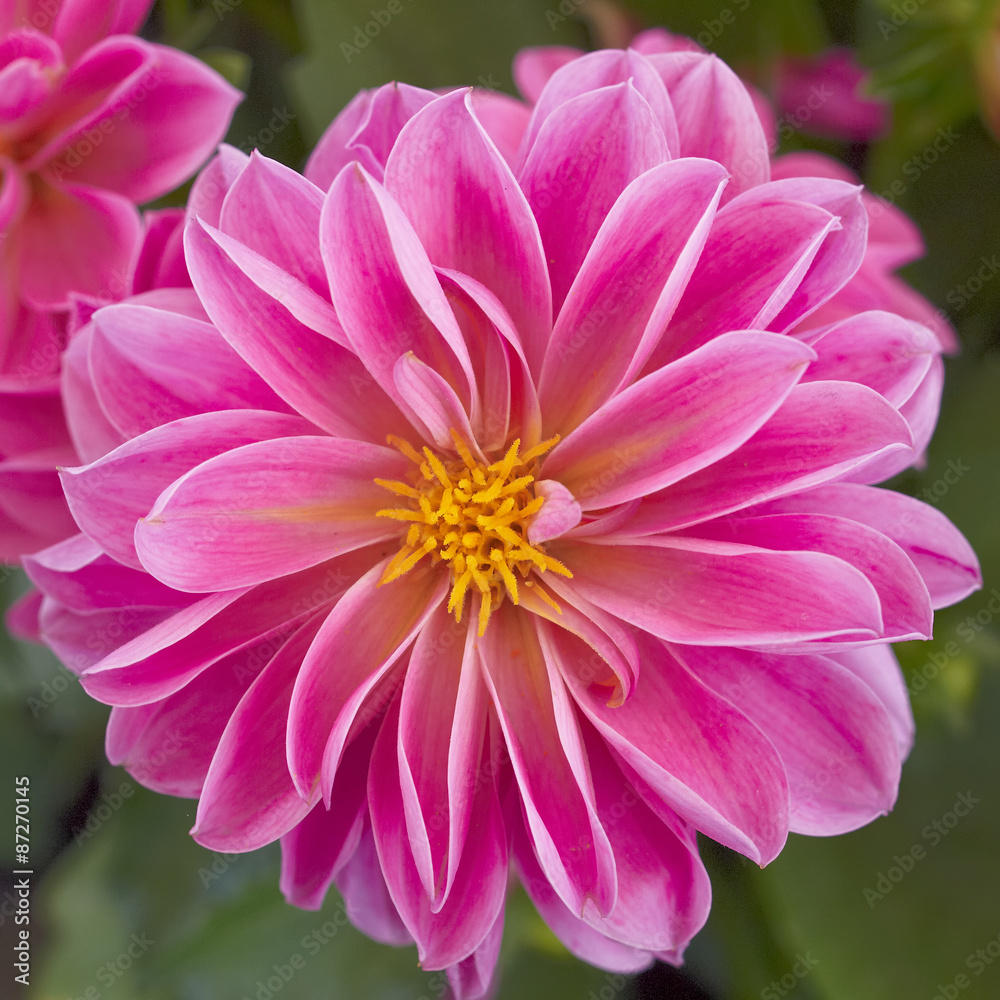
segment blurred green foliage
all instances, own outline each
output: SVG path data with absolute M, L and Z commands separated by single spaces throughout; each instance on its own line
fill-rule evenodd
M 784 854 L 765 871 L 706 841 L 702 849 L 716 889 L 712 918 L 689 952 L 686 980 L 649 973 L 625 987 L 568 956 L 518 891 L 508 906 L 502 964 L 502 998 L 709 997 L 725 1000 L 878 1000 L 956 995 L 972 1000 L 1000 997 L 1000 966 L 975 957 L 1000 935 L 1000 864 L 995 847 L 1000 820 L 1000 676 L 1000 627 L 987 606 L 1000 581 L 1000 275 L 974 281 L 983 263 L 1000 253 L 1000 154 L 980 119 L 975 64 L 997 17 L 993 0 L 685 0 L 633 0 L 625 13 L 635 26 L 659 24 L 697 38 L 767 90 L 780 54 L 817 52 L 831 43 L 857 45 L 875 91 L 893 101 L 892 128 L 866 151 L 795 136 L 791 145 L 840 153 L 862 167 L 873 190 L 888 191 L 924 232 L 929 253 L 907 275 L 958 327 L 964 351 L 950 361 L 941 421 L 924 468 L 901 475 L 896 488 L 929 498 L 961 527 L 982 557 L 985 590 L 938 615 L 934 642 L 909 644 L 897 650 L 910 681 L 919 733 L 894 813 L 853 834 L 827 840 L 793 836 Z M 32 788 L 32 862 L 40 874 L 33 903 L 36 936 L 34 997 L 130 1000 L 204 1000 L 233 997 L 434 998 L 443 994 L 442 978 L 418 969 L 415 951 L 376 945 L 346 924 L 335 892 L 319 914 L 287 908 L 277 891 L 277 849 L 224 858 L 201 849 L 188 836 L 195 804 L 148 793 L 102 759 L 106 708 L 92 702 L 47 652 L 0 637 L 0 749 L 11 774 L 29 774 Z M 525 44 L 594 45 L 603 24 L 581 0 L 514 0 L 485 6 L 461 0 L 402 0 L 402 11 L 381 23 L 382 0 L 161 0 L 145 30 L 146 36 L 193 51 L 248 92 L 227 139 L 299 167 L 323 129 L 357 89 L 396 79 L 429 87 L 471 83 L 513 92 L 510 59 Z M 940 128 L 955 139 L 933 161 L 924 152 Z M 19 573 L 6 572 L 2 584 L 8 601 L 26 586 Z M 963 819 L 952 810 L 962 794 L 976 801 Z M 280 975 L 298 954 L 304 962 L 287 984 Z M 966 471 L 952 485 L 943 480 L 950 463 Z M 0 853 L 5 873 L 14 866 L 8 839 Z M 728 26 L 719 17 L 726 7 L 736 14 Z M 379 31 L 363 31 L 374 16 Z

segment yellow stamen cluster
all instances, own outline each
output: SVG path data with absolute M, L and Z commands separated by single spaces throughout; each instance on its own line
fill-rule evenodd
M 376 478 L 377 484 L 410 501 L 410 507 L 378 510 L 378 516 L 410 523 L 402 547 L 386 568 L 379 585 L 386 584 L 408 572 L 426 556 L 450 566 L 453 584 L 447 608 L 460 621 L 467 592 L 472 588 L 482 595 L 477 633 L 483 636 L 490 616 L 506 596 L 519 604 L 517 572 L 529 587 L 529 573 L 549 570 L 571 578 L 571 572 L 560 562 L 527 541 L 527 525 L 544 504 L 544 496 L 534 496 L 535 464 L 559 439 L 549 439 L 519 455 L 520 441 L 516 439 L 501 460 L 488 465 L 477 461 L 462 438 L 452 430 L 457 458 L 442 460 L 425 446 L 421 454 L 406 441 L 392 436 L 387 441 L 416 464 L 411 483 Z M 554 605 L 542 587 L 539 596 Z

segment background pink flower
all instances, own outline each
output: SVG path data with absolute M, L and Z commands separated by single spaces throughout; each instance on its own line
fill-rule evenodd
M 486 992 L 499 947 L 508 868 L 512 863 L 540 912 L 571 951 L 609 970 L 634 971 L 657 957 L 676 963 L 708 913 L 709 889 L 694 843 L 697 829 L 764 865 L 780 851 L 789 830 L 826 835 L 853 829 L 891 808 L 913 729 L 904 683 L 887 643 L 930 634 L 932 611 L 979 586 L 977 561 L 961 535 L 933 508 L 871 485 L 909 462 L 937 403 L 918 394 L 940 351 L 932 333 L 914 321 L 873 309 L 815 326 L 810 319 L 850 283 L 868 252 L 868 215 L 858 186 L 826 176 L 771 179 L 766 138 L 748 93 L 722 63 L 687 51 L 653 56 L 607 50 L 567 62 L 547 80 L 515 143 L 513 104 L 392 85 L 358 97 L 330 131 L 302 176 L 260 156 L 221 155 L 207 170 L 185 238 L 195 292 L 154 292 L 97 311 L 66 357 L 65 397 L 78 448 L 89 464 L 63 473 L 69 504 L 84 533 L 25 561 L 39 594 L 20 609 L 95 697 L 114 705 L 106 746 L 112 762 L 142 760 L 167 728 L 181 733 L 181 750 L 142 776 L 154 789 L 200 798 L 194 836 L 215 851 L 247 850 L 282 838 L 285 896 L 314 908 L 335 880 L 354 923 L 381 941 L 416 941 L 424 968 L 447 968 L 459 996 Z M 815 776 L 834 757 L 845 762 L 831 782 Z
M 68 310 L 73 294 L 108 300 L 123 296 L 143 238 L 137 206 L 168 192 L 191 175 L 223 136 L 240 95 L 204 63 L 179 51 L 130 36 L 148 13 L 149 0 L 66 0 L 48 4 L 4 0 L 0 7 L 0 370 L 21 375 L 51 339 L 49 314 Z
M 889 122 L 889 107 L 887 103 L 866 93 L 871 74 L 859 65 L 850 49 L 831 49 L 816 56 L 808 57 L 785 56 L 776 63 L 775 99 L 779 113 L 795 128 L 801 127 L 814 134 L 848 141 L 869 142 L 879 138 L 887 129 Z

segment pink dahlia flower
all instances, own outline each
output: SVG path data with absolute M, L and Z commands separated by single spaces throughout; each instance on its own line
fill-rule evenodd
M 0 0 L 0 371 L 32 376 L 37 358 L 57 338 L 52 313 L 69 309 L 72 293 L 104 299 L 120 298 L 139 249 L 143 233 L 136 205 L 160 196 L 190 177 L 224 135 L 240 94 L 202 62 L 181 52 L 132 37 L 148 11 L 150 0 Z
M 106 751 L 159 791 L 199 798 L 194 838 L 214 850 L 246 851 L 281 838 L 283 891 L 290 902 L 315 909 L 335 882 L 356 925 L 383 942 L 415 942 L 424 968 L 446 968 L 460 998 L 484 994 L 497 957 L 510 867 L 570 951 L 608 970 L 637 971 L 657 957 L 676 963 L 709 912 L 709 884 L 695 847 L 697 830 L 765 865 L 793 831 L 824 835 L 854 829 L 891 808 L 913 732 L 905 685 L 888 643 L 930 635 L 933 611 L 979 586 L 977 560 L 957 530 L 934 508 L 870 484 L 914 458 L 915 428 L 937 412 L 925 399 L 904 412 L 937 356 L 933 334 L 913 321 L 875 309 L 807 329 L 807 320 L 850 281 L 866 256 L 868 221 L 858 186 L 825 177 L 768 180 L 766 154 L 754 184 L 741 184 L 731 166 L 762 149 L 762 130 L 748 97 L 719 102 L 715 62 L 678 89 L 669 68 L 636 53 L 609 51 L 569 62 L 549 78 L 517 144 L 498 100 L 391 85 L 361 97 L 344 112 L 307 168 L 323 187 L 261 156 L 212 164 L 225 198 L 208 202 L 186 231 L 186 262 L 197 293 L 159 292 L 97 311 L 66 378 L 70 422 L 89 420 L 91 463 L 62 473 L 69 504 L 83 533 L 25 561 L 39 594 L 23 612 L 96 698 L 113 705 Z M 699 121 L 706 133 L 698 154 L 677 156 Z
M 871 97 L 866 92 L 872 74 L 857 64 L 853 52 L 848 49 L 831 49 L 813 57 L 784 56 L 776 65 L 776 104 L 785 124 L 793 129 L 802 128 L 813 134 L 849 141 L 868 142 L 880 138 L 889 124 L 889 105 L 883 100 Z

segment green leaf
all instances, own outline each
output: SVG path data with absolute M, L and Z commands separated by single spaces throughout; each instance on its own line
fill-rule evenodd
M 222 47 L 213 47 L 200 50 L 197 56 L 214 69 L 230 83 L 238 89 L 245 90 L 249 83 L 251 68 L 251 60 L 247 54 L 230 48 Z

